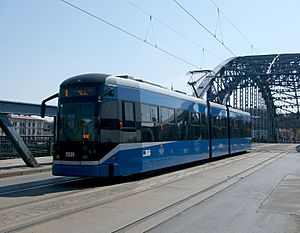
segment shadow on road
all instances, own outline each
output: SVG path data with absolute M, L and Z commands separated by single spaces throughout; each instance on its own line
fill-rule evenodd
M 71 191 L 78 191 L 100 187 L 117 185 L 117 184 L 134 182 L 145 179 L 180 170 L 200 165 L 208 162 L 213 160 L 214 161 L 226 158 L 229 156 L 223 156 L 210 160 L 208 159 L 191 163 L 158 170 L 153 171 L 145 173 L 121 177 L 90 178 L 76 177 L 55 177 L 48 179 L 40 181 L 35 181 L 27 182 L 20 184 L 11 185 L 0 187 L 0 197 L 29 197 L 40 196 L 53 193 L 59 193 Z M 230 157 L 240 155 L 238 154 L 234 154 Z

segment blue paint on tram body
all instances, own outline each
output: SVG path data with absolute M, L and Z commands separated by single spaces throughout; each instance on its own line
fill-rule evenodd
M 251 126 L 249 113 L 206 101 L 167 89 L 158 85 L 124 76 L 114 76 L 102 74 L 87 74 L 73 77 L 64 81 L 60 87 L 58 112 L 56 128 L 56 139 L 54 150 L 53 175 L 98 177 L 115 176 L 121 176 L 145 172 L 231 154 L 251 150 Z

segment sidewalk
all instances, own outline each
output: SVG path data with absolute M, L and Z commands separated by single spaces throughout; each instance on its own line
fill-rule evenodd
M 27 167 L 21 158 L 14 159 L 0 160 L 0 178 L 8 177 L 13 176 L 25 175 L 30 174 L 51 171 L 52 159 L 51 155 L 46 157 L 35 157 L 38 162 L 40 166 L 36 168 Z

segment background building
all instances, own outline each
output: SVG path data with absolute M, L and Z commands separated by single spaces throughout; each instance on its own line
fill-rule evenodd
M 17 133 L 21 136 L 52 136 L 53 134 L 53 122 L 50 122 L 37 117 L 29 116 L 18 115 L 10 114 L 9 117 Z M 5 136 L 4 132 L 0 128 L 0 136 Z

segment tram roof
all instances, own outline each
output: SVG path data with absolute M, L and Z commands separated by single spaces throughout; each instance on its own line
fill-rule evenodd
M 176 91 L 169 90 L 168 88 L 158 85 L 158 84 L 139 79 L 136 79 L 131 76 L 125 75 L 119 75 L 115 76 L 107 74 L 95 73 L 91 73 L 89 74 L 84 74 L 75 76 L 68 79 L 62 82 L 61 86 L 78 84 L 97 83 L 101 83 L 105 82 L 107 84 L 118 85 L 142 89 L 144 90 L 162 94 L 181 99 L 185 99 L 185 100 L 197 103 L 206 104 L 205 100 L 201 99 Z M 225 109 L 226 106 L 211 102 L 211 106 L 223 109 Z M 231 111 L 242 114 L 246 114 L 243 111 L 236 109 L 230 107 Z
M 67 79 L 61 83 L 61 86 L 70 85 L 82 84 L 91 83 L 100 83 L 105 82 L 106 78 L 112 75 L 108 74 L 94 73 L 90 73 L 88 74 L 83 74 L 75 76 L 72 77 Z

